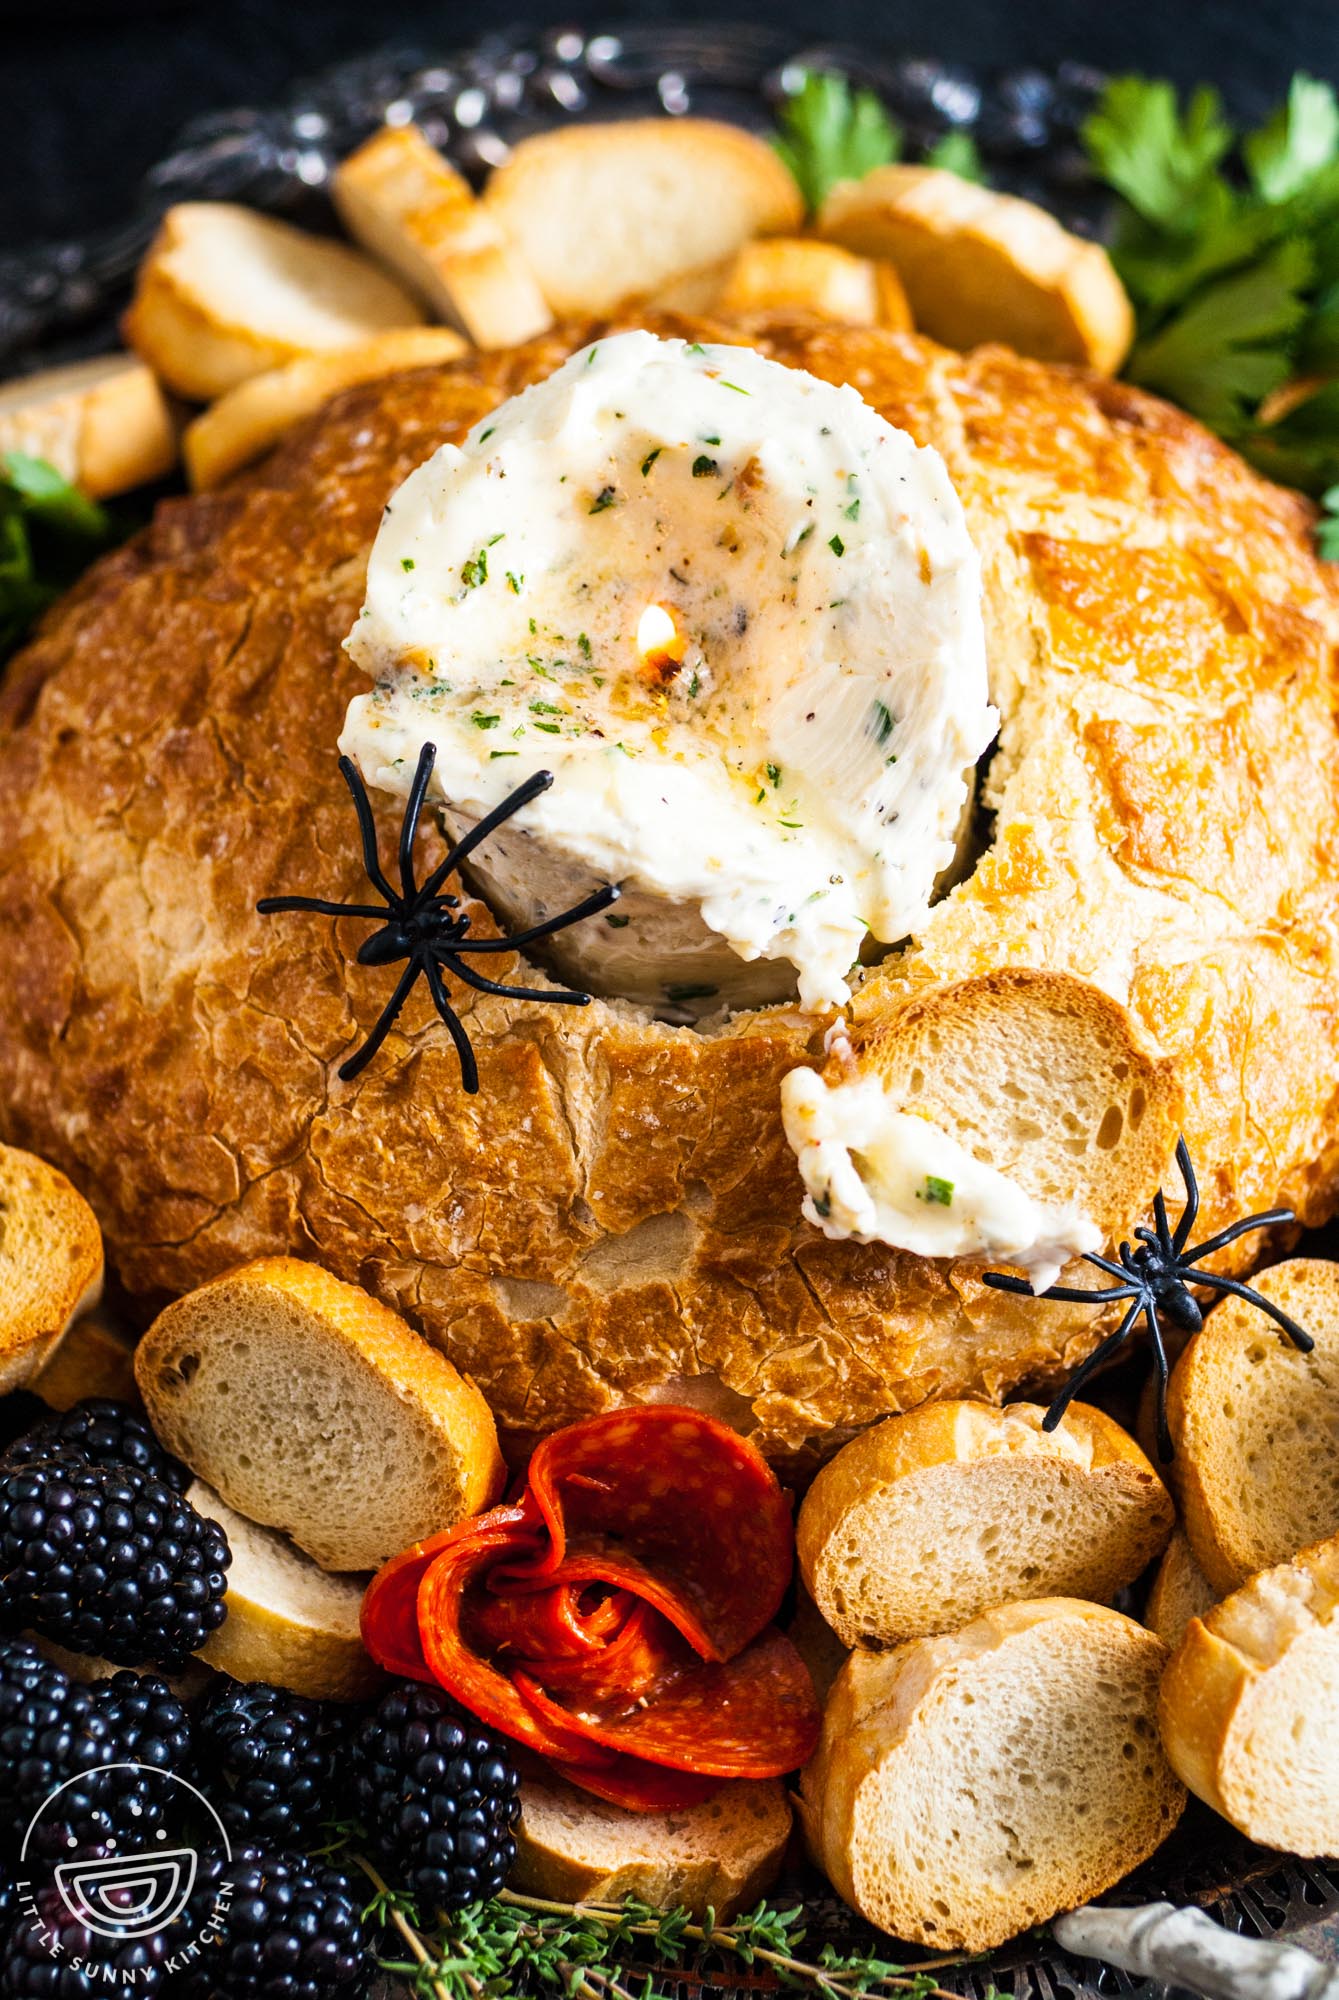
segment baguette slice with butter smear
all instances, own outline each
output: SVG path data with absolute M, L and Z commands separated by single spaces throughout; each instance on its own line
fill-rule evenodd
M 682 1905 L 700 1919 L 710 1908 L 721 1922 L 752 1906 L 775 1881 L 790 1833 L 792 1815 L 780 1780 L 730 1782 L 704 1803 L 679 1811 L 638 1813 L 607 1803 L 552 1775 L 523 1780 L 513 1885 L 525 1892 L 566 1901 L 614 1904 L 630 1896 L 659 1909 Z
M 491 1505 L 501 1488 L 503 1468 L 491 1415 L 479 1391 L 385 1305 L 310 1263 L 279 1257 L 256 1260 L 169 1305 L 144 1335 L 136 1355 L 136 1378 L 152 1424 L 163 1443 L 247 1519 L 283 1530 L 325 1569 L 371 1571 L 407 1546 Z
M 885 1646 L 960 1627 L 996 1604 L 1063 1595 L 1105 1602 L 1140 1573 L 1165 1544 L 1174 1522 L 1171 1498 L 1142 1452 L 1115 1422 L 1097 1409 L 1075 1402 L 1055 1432 L 1043 1431 L 1044 1408 L 1029 1404 L 994 1406 L 950 1400 L 894 1417 L 854 1438 L 819 1472 L 803 1503 L 797 1526 L 797 1554 L 803 1577 L 819 1609 L 846 1646 Z
M 1052 1599 L 994 1609 L 952 1636 L 916 1641 L 889 1654 L 853 1653 L 829 1698 L 819 1749 L 803 1775 L 800 1814 L 813 1855 L 845 1900 L 880 1929 L 936 1949 L 985 1950 L 1104 1891 L 1154 1851 L 1179 1820 L 1186 1797 L 1159 1744 L 1154 1709 L 1168 1650 L 1157 1637 L 1115 1611 L 1067 1599 Z

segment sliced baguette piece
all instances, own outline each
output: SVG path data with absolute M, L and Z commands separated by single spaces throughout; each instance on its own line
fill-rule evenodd
M 1204 1616 L 1217 1602 L 1217 1594 L 1200 1569 L 1184 1531 L 1178 1526 L 1169 1541 L 1150 1589 L 1143 1622 L 1173 1649 L 1179 1646 L 1192 1619 Z
M 35 1156 L 16 1148 L 0 1145 L 0 1394 L 28 1384 L 48 1361 L 72 1322 L 99 1302 L 105 1266 L 100 1231 L 92 1209 L 64 1175 Z
M 181 203 L 169 209 L 138 273 L 135 293 L 124 321 L 125 337 L 167 387 L 187 398 L 208 401 L 250 377 L 300 357 L 358 345 L 386 329 L 416 324 L 424 318 L 420 307 L 403 288 L 354 249 L 233 203 Z
M 833 245 L 806 238 L 772 237 L 745 244 L 729 267 L 714 308 L 726 314 L 763 310 L 800 310 L 849 325 L 875 326 L 892 303 L 873 263 Z M 912 321 L 903 296 L 903 315 L 897 323 L 899 330 L 909 330 Z
M 640 1813 L 601 1801 L 554 1775 L 523 1779 L 512 1886 L 526 1893 L 572 1902 L 615 1904 L 630 1896 L 657 1908 L 684 1907 L 699 1919 L 710 1909 L 723 1921 L 755 1905 L 777 1877 L 790 1834 L 793 1816 L 780 1780 L 729 1782 L 705 1803 L 679 1811 Z
M 144 1336 L 136 1354 L 136 1379 L 152 1424 L 165 1445 L 247 1519 L 282 1530 L 326 1569 L 371 1571 L 410 1544 L 489 1506 L 501 1489 L 503 1469 L 492 1417 L 479 1391 L 395 1314 L 364 1291 L 296 1258 L 259 1259 L 209 1283 L 167 1307 Z
M 192 421 L 183 435 L 183 450 L 190 483 L 195 490 L 209 490 L 273 448 L 290 428 L 315 412 L 341 390 L 400 371 L 442 365 L 467 352 L 462 336 L 447 327 L 413 327 L 390 330 L 369 342 L 331 354 L 299 359 L 238 384 Z
M 1303 1856 L 1339 1854 L 1339 1538 L 1331 1538 L 1254 1577 L 1190 1625 L 1166 1672 L 1158 1712 L 1163 1738 L 1172 1765 L 1191 1790 L 1255 1842 Z
M 821 1078 L 831 1088 L 875 1077 L 893 1110 L 922 1116 L 984 1163 L 1013 1178 L 1030 1197 L 1063 1208 L 1073 1201 L 1111 1243 L 1128 1233 L 1167 1174 L 1181 1122 L 1181 1095 L 1172 1064 L 1151 1049 L 1129 1012 L 1099 988 L 1065 973 L 1017 966 L 908 994 L 904 982 L 871 975 L 853 998 L 848 1037 L 834 1039 Z M 857 1155 L 852 1162 L 863 1178 L 872 1169 Z
M 1024 1599 L 1070 1596 L 1105 1602 L 1140 1573 L 1165 1545 L 1175 1522 L 1171 1499 L 1152 1466 L 1120 1426 L 1098 1409 L 1075 1402 L 1055 1432 L 1043 1431 L 1044 1407 L 1019 1402 L 1004 1408 L 949 1400 L 893 1417 L 851 1440 L 818 1473 L 801 1507 L 797 1525 L 797 1555 L 803 1579 L 819 1610 L 845 1646 L 884 1647 L 963 1626 L 991 1607 Z
M 550 308 L 559 315 L 609 311 L 627 299 L 650 294 L 678 275 L 726 259 L 756 235 L 795 232 L 803 220 L 803 201 L 789 172 L 766 141 L 731 125 L 707 119 L 646 119 L 573 126 L 525 139 L 490 177 L 483 194 L 484 205 L 533 273 Z
M 415 125 L 384 128 L 338 166 L 330 187 L 335 206 L 350 234 L 372 255 L 397 273 L 434 316 L 455 327 L 480 349 L 519 345 L 550 327 L 553 318 L 532 275 L 466 182 Z
M 1339 1266 L 1320 1259 L 1290 1259 L 1257 1275 L 1251 1283 L 1312 1335 L 1316 1348 L 1306 1355 L 1258 1309 L 1230 1296 L 1215 1307 L 1176 1365 L 1168 1394 L 1168 1416 L 1176 1453 L 1173 1470 L 1185 1528 L 1200 1567 L 1220 1598 L 1252 1575 L 1339 1531 Z
M 26 1386 L 53 1409 L 63 1411 L 87 1397 L 100 1397 L 136 1405 L 139 1399 L 134 1376 L 134 1336 L 101 1305 L 75 1320 L 42 1367 Z
M 940 168 L 892 165 L 877 168 L 861 180 L 839 183 L 825 200 L 817 220 L 818 235 L 863 256 L 889 259 L 899 274 L 918 330 L 959 350 L 996 340 L 1040 360 L 1075 363 L 1113 374 L 1128 351 L 1135 329 L 1131 304 L 1104 248 L 1067 232 L 1045 209 L 1019 198 L 987 189 Z
M 818 1753 L 803 1773 L 800 1815 L 813 1855 L 844 1899 L 871 1922 L 897 1937 L 941 1949 L 984 1950 L 1101 1893 L 1153 1852 L 1179 1820 L 1186 1795 L 1163 1755 L 1155 1720 L 1158 1686 L 1168 1655 L 1161 1639 L 1113 1610 L 1066 1598 L 996 1608 L 952 1636 L 919 1640 L 888 1654 L 853 1653 L 829 1696 Z
M 239 1681 L 263 1680 L 315 1699 L 358 1700 L 381 1686 L 385 1678 L 361 1644 L 359 1621 L 367 1577 L 328 1574 L 279 1533 L 244 1519 L 202 1481 L 195 1480 L 186 1497 L 199 1512 L 217 1521 L 226 1533 L 233 1560 L 228 1573 L 225 1620 L 208 1639 L 198 1658 Z
M 27 376 L 0 386 L 0 453 L 15 451 L 43 459 L 93 499 L 109 498 L 166 475 L 178 461 L 177 423 L 154 373 L 137 356 L 118 352 Z

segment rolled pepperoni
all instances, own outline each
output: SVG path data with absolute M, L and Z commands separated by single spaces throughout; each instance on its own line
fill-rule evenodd
M 364 1607 L 363 1632 L 370 1652 L 395 1671 L 434 1679 L 476 1715 L 599 1796 L 641 1811 L 696 1804 L 726 1778 L 779 1776 L 806 1761 L 818 1739 L 818 1706 L 807 1671 L 791 1643 L 769 1626 L 790 1576 L 793 1548 L 789 1509 L 773 1474 L 752 1446 L 698 1411 L 663 1408 L 616 1412 L 557 1432 L 535 1451 L 524 1486 L 511 1503 L 408 1550 L 375 1578 Z

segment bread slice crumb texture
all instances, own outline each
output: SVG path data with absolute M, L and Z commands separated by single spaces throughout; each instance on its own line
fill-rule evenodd
M 527 1778 L 522 1786 L 513 1886 L 527 1892 L 569 1901 L 617 1902 L 631 1895 L 657 1908 L 685 1907 L 699 1918 L 710 1908 L 722 1922 L 754 1903 L 776 1879 L 793 1820 L 783 1785 L 778 1780 L 730 1782 L 702 1804 L 676 1812 L 638 1813 L 602 1801 L 555 1777 Z
M 1101 1892 L 1148 1856 L 1176 1825 L 1185 1794 L 1163 1755 L 1155 1720 L 1158 1685 L 1168 1653 L 1160 1640 L 1114 1610 L 1054 1599 L 992 1611 L 951 1637 L 917 1642 L 885 1657 L 854 1654 L 832 1692 L 818 1754 L 803 1776 L 803 1816 L 815 1856 L 854 1908 L 892 1935 L 939 1948 L 986 1949 Z
M 237 1511 L 254 1521 L 283 1530 L 324 1568 L 371 1571 L 406 1546 L 492 1503 L 501 1485 L 502 1467 L 491 1416 L 478 1391 L 394 1313 L 358 1289 L 296 1259 L 264 1259 L 205 1286 L 167 1308 L 146 1334 L 136 1356 L 136 1378 L 151 1419 L 162 1440 Z
M 1177 1454 L 1174 1467 L 1187 1532 L 1200 1567 L 1221 1596 L 1252 1575 L 1339 1531 L 1339 1266 L 1321 1260 L 1293 1258 L 1262 1273 L 1251 1282 L 1300 1324 L 1316 1343 L 1311 1354 L 1298 1351 L 1288 1336 L 1248 1302 L 1229 1297 L 1216 1307 L 1175 1368 L 1169 1395 L 1169 1418 Z
M 1075 1403 L 1056 1432 L 1044 1431 L 1045 1409 L 1026 1403 L 1001 1408 L 949 1401 L 893 1418 L 852 1441 L 820 1472 L 804 1501 L 796 1531 L 800 1568 L 817 1605 L 845 1646 L 884 1646 L 960 1627 L 993 1606 L 1024 1599 L 1069 1596 L 1105 1601 L 1137 1576 L 1164 1546 L 1174 1524 L 1171 1499 L 1155 1471 L 1130 1438 L 1104 1412 Z
M 98 1302 L 103 1280 L 103 1253 L 100 1232 L 91 1208 L 64 1175 L 35 1156 L 16 1148 L 0 1146 L 0 1394 L 23 1385 L 42 1367 L 73 1320 Z

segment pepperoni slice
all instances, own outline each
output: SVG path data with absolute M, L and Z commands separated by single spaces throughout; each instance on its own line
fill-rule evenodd
M 557 1432 L 537 1449 L 514 1501 L 406 1551 L 376 1577 L 364 1605 L 363 1632 L 372 1655 L 395 1671 L 436 1680 L 473 1713 L 599 1796 L 635 1810 L 697 1804 L 725 1778 L 776 1776 L 799 1766 L 815 1748 L 820 1716 L 808 1672 L 790 1642 L 769 1627 L 789 1579 L 793 1547 L 789 1508 L 772 1472 L 751 1445 L 700 1412 L 667 1407 L 614 1413 Z

